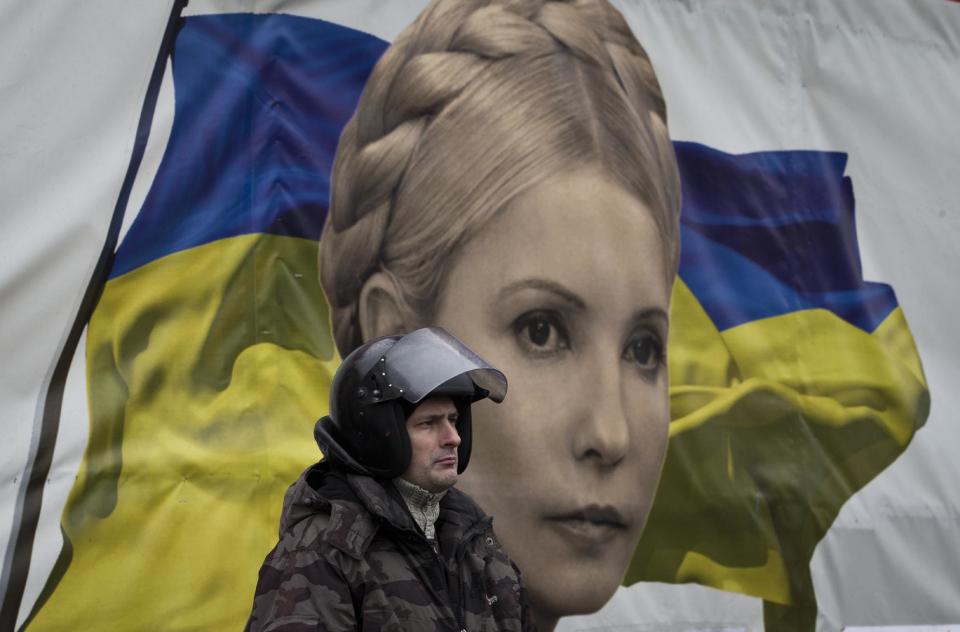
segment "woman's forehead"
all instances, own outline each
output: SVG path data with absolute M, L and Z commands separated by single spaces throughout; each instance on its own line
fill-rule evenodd
M 664 306 L 668 300 L 664 246 L 655 222 L 644 205 L 607 179 L 587 173 L 552 178 L 524 193 L 488 223 L 486 227 L 465 244 L 457 258 L 447 287 L 463 283 L 500 301 L 551 295 L 559 300 L 565 297 L 569 303 L 602 303 L 610 305 L 642 302 Z

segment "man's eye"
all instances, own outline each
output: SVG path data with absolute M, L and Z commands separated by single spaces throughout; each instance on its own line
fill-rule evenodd
M 524 314 L 515 321 L 514 326 L 515 334 L 521 347 L 530 353 L 552 353 L 564 350 L 569 348 L 569 339 L 558 316 L 549 312 L 535 311 Z
M 632 362 L 642 371 L 651 371 L 656 369 L 665 361 L 665 353 L 664 346 L 658 337 L 652 334 L 644 334 L 632 341 L 627 347 L 625 351 L 625 359 Z

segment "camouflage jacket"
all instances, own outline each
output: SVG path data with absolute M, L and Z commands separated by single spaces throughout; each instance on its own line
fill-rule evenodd
M 419 530 L 392 484 L 383 484 L 364 474 L 331 464 L 328 459 L 308 469 L 286 494 L 278 544 L 268 555 L 261 570 L 247 631 L 376 631 L 505 630 L 530 632 L 534 629 L 518 571 L 501 548 L 491 528 L 491 521 L 468 496 L 452 487 L 443 498 L 437 525 L 438 554 Z

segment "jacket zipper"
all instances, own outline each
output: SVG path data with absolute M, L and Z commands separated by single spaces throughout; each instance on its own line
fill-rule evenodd
M 408 538 L 410 543 L 418 547 L 424 547 L 429 550 L 437 567 L 441 570 L 440 575 L 443 582 L 443 590 L 451 599 L 455 599 L 450 584 L 450 574 L 447 567 L 439 553 L 419 531 L 408 529 L 403 529 L 409 534 Z M 466 632 L 466 628 L 461 603 L 456 603 L 451 609 L 460 632 Z M 422 574 L 421 577 L 426 586 L 433 586 L 427 575 Z M 436 594 L 434 599 L 438 599 L 438 603 L 443 603 Z M 458 554 L 461 547 L 458 546 Z
M 452 573 L 444 562 L 439 552 L 430 546 L 428 541 L 427 546 L 432 552 L 438 566 L 443 570 L 442 574 L 444 578 L 446 592 L 455 602 L 452 609 L 454 615 L 460 632 L 467 632 L 465 622 L 465 614 L 463 611 L 463 604 L 464 600 L 463 591 L 463 582 L 458 579 L 457 572 L 461 566 L 463 546 L 459 546 L 455 552 L 456 567 Z M 457 593 L 455 596 L 451 588 L 451 580 L 456 581 Z
M 412 540 L 429 549 L 439 567 L 443 570 L 442 574 L 446 593 L 456 601 L 452 610 L 459 628 L 460 632 L 467 632 L 464 608 L 465 599 L 464 590 L 464 584 L 459 576 L 459 572 L 462 567 L 467 545 L 487 531 L 491 525 L 489 518 L 474 524 L 462 537 L 454 552 L 455 567 L 452 574 L 448 569 L 440 554 L 419 531 L 406 529 L 414 536 Z M 456 587 L 456 596 L 451 589 L 451 574 L 455 575 Z
M 474 540 L 481 536 L 490 528 L 491 524 L 489 518 L 474 524 L 464 535 L 458 544 L 453 556 L 455 561 L 454 573 L 457 584 L 457 602 L 455 605 L 455 612 L 461 632 L 467 632 L 465 621 L 465 617 L 464 604 L 466 600 L 465 591 L 465 586 L 460 575 L 468 545 L 472 544 Z M 448 582 L 448 592 L 451 592 L 449 588 L 449 579 Z

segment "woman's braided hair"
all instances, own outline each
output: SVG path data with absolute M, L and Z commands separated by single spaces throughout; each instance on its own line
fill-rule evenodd
M 335 338 L 342 356 L 361 344 L 356 307 L 365 281 L 379 269 L 395 281 L 409 310 L 428 323 L 452 255 L 516 195 L 551 176 L 581 167 L 595 167 L 649 207 L 664 243 L 670 283 L 676 270 L 678 252 L 679 176 L 667 131 L 665 104 L 651 62 L 622 17 L 606 0 L 434 0 L 385 52 L 368 81 L 356 111 L 341 135 L 333 170 L 331 203 L 319 249 L 321 281 L 331 307 Z

